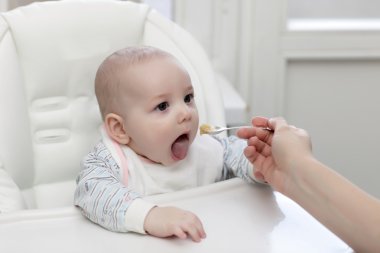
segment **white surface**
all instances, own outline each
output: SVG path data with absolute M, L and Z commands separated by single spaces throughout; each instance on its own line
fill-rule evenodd
M 224 182 L 180 192 L 149 197 L 150 200 L 163 205 L 173 205 L 190 210 L 197 214 L 202 221 L 208 237 L 200 243 L 174 238 L 165 239 L 131 233 L 118 233 L 110 232 L 92 223 L 81 215 L 77 209 L 73 208 L 26 211 L 0 216 L 0 252 L 78 252 L 82 253 L 87 252 L 165 252 L 255 252 L 264 253 L 268 252 L 295 253 L 299 252 L 306 253 L 330 253 L 352 252 L 352 250 L 292 201 L 280 194 L 272 192 L 270 188 L 262 185 L 250 185 L 243 182 L 239 179 L 234 179 Z
M 219 86 L 221 90 L 226 118 L 226 122 L 227 126 L 238 126 L 247 124 L 247 105 L 243 99 L 229 81 L 225 77 L 220 74 L 216 73 L 216 82 Z

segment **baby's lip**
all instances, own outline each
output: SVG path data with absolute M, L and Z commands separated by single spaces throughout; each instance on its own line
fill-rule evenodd
M 190 145 L 189 134 L 190 133 L 182 133 L 184 134 L 179 135 L 173 143 L 171 147 L 172 155 L 173 159 L 176 160 L 183 160 L 187 155 L 188 150 Z

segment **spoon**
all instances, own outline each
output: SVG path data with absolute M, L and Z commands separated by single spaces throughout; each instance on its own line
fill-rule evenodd
M 227 127 L 213 126 L 206 124 L 202 124 L 200 127 L 200 132 L 201 136 L 203 134 L 215 135 L 220 133 L 224 131 L 235 129 L 244 128 L 251 128 L 248 126 L 243 126 Z

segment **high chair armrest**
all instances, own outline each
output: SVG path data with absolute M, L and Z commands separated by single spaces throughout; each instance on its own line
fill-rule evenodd
M 5 170 L 0 160 L 0 214 L 25 209 L 25 204 L 20 189 L 8 174 Z

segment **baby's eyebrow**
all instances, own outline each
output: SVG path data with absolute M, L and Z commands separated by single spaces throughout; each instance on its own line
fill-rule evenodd
M 153 99 L 164 99 L 169 95 L 165 93 L 163 94 L 159 94 L 153 97 Z
M 186 91 L 193 92 L 194 94 L 194 90 L 193 86 L 188 86 L 190 87 L 187 87 Z

